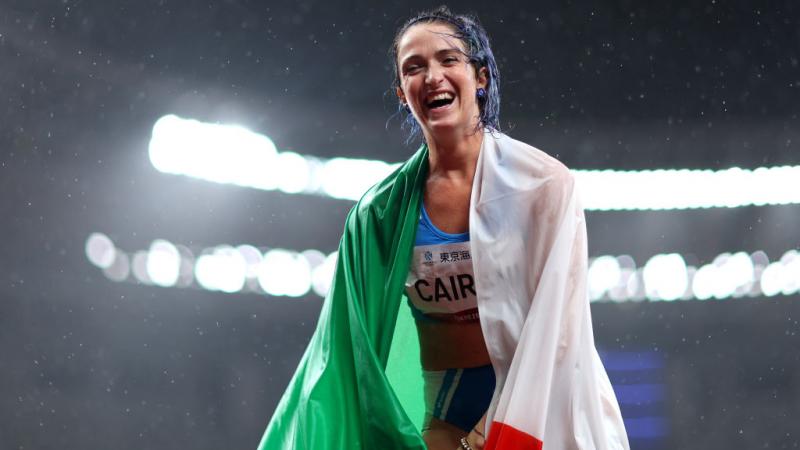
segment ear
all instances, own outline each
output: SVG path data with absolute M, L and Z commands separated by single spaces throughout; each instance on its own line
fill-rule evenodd
M 485 89 L 488 85 L 488 70 L 485 66 L 480 68 L 477 72 L 477 78 L 478 86 Z
M 397 87 L 396 88 L 396 94 L 400 102 L 404 104 L 407 104 L 407 101 L 405 96 L 401 88 L 399 86 Z

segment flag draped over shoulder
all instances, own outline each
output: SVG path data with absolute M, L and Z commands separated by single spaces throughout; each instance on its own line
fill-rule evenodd
M 497 378 L 496 389 L 487 416 L 487 449 L 507 450 L 538 449 L 628 449 L 629 445 L 615 395 L 595 348 L 586 283 L 588 262 L 586 227 L 573 176 L 561 163 L 539 150 L 501 134 L 485 134 L 473 184 L 470 215 L 470 236 L 481 327 Z
M 487 450 L 629 449 L 617 401 L 594 346 L 586 284 L 587 258 L 585 222 L 571 174 L 563 165 L 539 150 L 499 133 L 485 132 L 476 170 L 470 205 L 470 241 L 482 330 L 496 375 L 496 388 L 487 416 Z M 395 326 L 411 257 L 427 170 L 427 150 L 425 146 L 388 178 L 369 190 L 348 215 L 331 290 L 326 298 L 315 333 L 260 443 L 259 450 L 424 449 L 425 445 L 409 412 L 421 408 L 421 394 L 411 400 L 397 396 L 409 392 L 387 378 L 387 361 L 393 371 L 409 361 L 393 355 L 416 354 L 407 350 L 419 345 L 405 326 Z
M 419 207 L 427 170 L 427 150 L 423 147 L 405 164 L 389 177 L 369 190 L 349 213 L 340 245 L 333 282 L 324 303 L 316 330 L 293 378 L 278 406 L 259 446 L 259 450 L 327 450 L 352 449 L 377 450 L 426 449 L 421 436 L 399 402 L 384 372 L 388 358 L 405 281 L 407 277 L 419 215 Z

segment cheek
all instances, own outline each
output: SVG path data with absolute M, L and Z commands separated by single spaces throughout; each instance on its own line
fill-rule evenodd
M 472 92 L 474 89 L 477 89 L 477 85 L 475 79 L 471 77 L 469 73 L 462 73 L 458 78 L 459 89 L 463 95 L 468 92 Z
M 419 90 L 418 89 L 417 83 L 414 83 L 413 80 L 408 80 L 402 84 L 402 88 L 409 102 L 410 101 L 415 101 L 416 97 L 415 93 Z

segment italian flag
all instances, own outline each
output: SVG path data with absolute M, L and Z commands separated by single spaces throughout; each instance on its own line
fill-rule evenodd
M 498 132 L 485 132 L 475 174 L 470 207 L 470 241 L 481 325 L 497 380 L 486 423 L 487 450 L 630 449 L 614 392 L 595 349 L 586 284 L 587 246 L 585 222 L 572 175 L 561 163 L 541 151 Z M 314 335 L 262 438 L 259 450 L 426 449 L 420 431 L 424 410 L 419 344 L 408 306 L 402 304 L 427 171 L 428 150 L 424 145 L 402 167 L 367 192 L 348 215 L 339 248 L 336 271 Z

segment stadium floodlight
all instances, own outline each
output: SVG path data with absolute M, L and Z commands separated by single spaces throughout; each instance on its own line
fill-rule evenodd
M 341 158 L 325 159 L 278 151 L 270 138 L 239 126 L 208 123 L 167 114 L 154 124 L 149 147 L 149 154 L 152 165 L 161 172 L 188 176 L 209 181 L 283 192 L 321 195 L 339 199 L 358 200 L 369 187 L 395 170 L 401 164 L 365 159 Z M 581 190 L 584 207 L 588 210 L 658 210 L 800 204 L 800 165 L 749 170 L 736 167 L 718 171 L 681 169 L 629 171 L 609 170 L 573 170 Z
M 734 167 L 720 171 L 702 170 L 654 170 L 632 171 L 598 170 L 574 170 L 586 208 L 592 210 L 650 210 L 706 208 L 775 205 L 800 203 L 800 165 L 749 170 Z
M 153 166 L 161 172 L 184 175 L 210 181 L 264 189 L 276 189 L 280 171 L 278 155 L 274 143 L 266 136 L 252 132 L 240 126 L 213 124 L 168 115 L 159 119 L 154 125 L 149 146 L 149 157 Z

